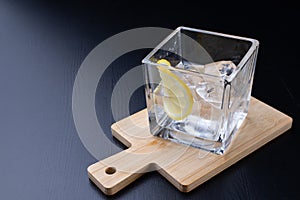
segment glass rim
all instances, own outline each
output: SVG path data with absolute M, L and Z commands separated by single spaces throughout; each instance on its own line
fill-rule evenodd
M 254 52 L 259 46 L 259 41 L 255 39 L 244 37 L 228 34 L 221 33 L 212 31 L 208 31 L 206 30 L 187 27 L 183 26 L 179 26 L 166 37 L 142 60 L 143 65 L 144 64 L 150 64 L 155 66 L 159 66 L 163 65 L 150 61 L 150 58 L 170 40 L 174 35 L 178 33 L 182 30 L 187 30 L 192 32 L 196 32 L 205 34 L 219 36 L 227 38 L 230 38 L 238 40 L 242 40 L 246 41 L 251 42 L 251 46 L 238 64 L 237 66 L 237 70 L 229 76 L 226 76 L 226 80 L 231 81 L 241 70 L 245 64 Z M 194 72 L 203 75 L 212 76 L 210 77 L 221 78 L 225 76 L 218 76 L 210 74 L 199 72 Z M 191 72 L 193 71 L 182 69 L 179 70 L 187 72 Z M 170 65 L 172 66 L 168 66 L 168 67 L 175 68 L 175 66 Z

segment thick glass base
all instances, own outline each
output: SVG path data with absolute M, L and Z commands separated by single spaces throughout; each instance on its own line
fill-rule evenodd
M 169 120 L 171 119 L 166 118 L 166 121 L 162 124 L 165 126 L 161 126 L 157 124 L 155 118 L 149 117 L 150 126 L 150 130 L 153 135 L 181 144 L 201 149 L 217 154 L 221 155 L 225 153 L 225 151 L 229 145 L 233 136 L 237 131 L 243 122 L 246 116 L 246 113 L 241 114 L 240 112 L 239 118 L 235 120 L 235 124 L 230 130 L 232 131 L 229 133 L 223 133 L 219 132 L 214 134 L 209 134 L 208 130 L 203 130 L 202 134 L 197 135 L 192 132 L 186 132 L 183 125 L 187 123 L 182 123 L 175 121 Z

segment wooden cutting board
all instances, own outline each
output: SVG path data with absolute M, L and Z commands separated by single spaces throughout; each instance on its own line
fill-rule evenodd
M 146 109 L 113 124 L 111 128 L 113 136 L 130 148 L 123 151 L 94 164 L 88 167 L 88 172 L 89 178 L 106 194 L 111 196 L 135 180 L 143 174 L 152 170 L 156 170 L 182 192 L 189 192 L 201 184 L 246 156 L 286 131 L 291 128 L 292 122 L 292 118 L 252 97 L 249 108 L 249 112 L 244 122 L 241 127 L 234 136 L 232 142 L 224 155 L 218 155 L 184 145 L 179 144 L 157 137 L 151 135 L 149 131 L 147 113 Z

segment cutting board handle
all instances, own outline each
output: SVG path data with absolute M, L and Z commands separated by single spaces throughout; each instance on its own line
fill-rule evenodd
M 131 148 L 130 148 L 123 151 L 105 159 L 94 164 L 88 167 L 88 171 L 89 177 L 105 194 L 110 195 L 114 194 L 138 178 L 146 172 L 151 164 L 143 162 L 143 155 L 136 154 L 132 152 Z

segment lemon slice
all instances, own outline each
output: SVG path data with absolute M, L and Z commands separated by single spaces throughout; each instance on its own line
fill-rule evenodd
M 187 85 L 175 74 L 170 71 L 166 66 L 158 66 L 159 71 L 161 79 L 162 79 L 161 84 L 163 88 L 163 104 L 164 110 L 167 114 L 168 116 L 174 120 L 182 120 L 188 116 L 192 111 L 193 103 L 193 97 L 191 92 Z M 162 64 L 170 66 L 170 62 L 164 59 L 162 59 L 157 62 L 158 64 Z

